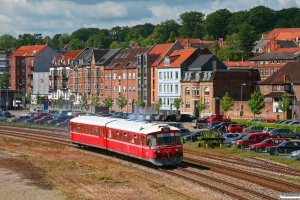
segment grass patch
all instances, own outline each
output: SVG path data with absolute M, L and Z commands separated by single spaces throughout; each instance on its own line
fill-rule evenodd
M 284 175 L 283 177 L 282 175 L 282 178 L 296 182 L 300 183 L 300 179 L 298 178 L 288 176 Z

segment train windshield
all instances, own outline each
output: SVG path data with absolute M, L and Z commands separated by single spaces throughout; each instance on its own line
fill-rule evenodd
M 153 135 L 148 135 L 148 146 L 159 146 L 175 144 L 181 144 L 180 133 L 165 133 L 161 134 Z

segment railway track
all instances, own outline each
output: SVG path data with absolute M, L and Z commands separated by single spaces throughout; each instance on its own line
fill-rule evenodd
M 237 199 L 261 198 L 262 199 L 274 199 L 274 197 L 266 195 L 244 187 L 235 184 L 231 184 L 227 182 L 223 182 L 212 177 L 207 175 L 199 175 L 199 173 L 196 173 L 178 166 L 175 171 L 166 169 L 160 168 L 158 170 L 165 173 L 185 180 L 194 183 L 194 184 L 203 186 L 222 193 Z M 43 132 L 39 129 L 32 129 L 17 127 L 2 127 L 0 131 L 0 135 L 6 136 L 23 138 L 33 140 L 50 143 L 53 143 L 74 148 L 75 146 L 78 150 L 77 146 L 70 143 L 69 136 L 66 132 L 62 132 L 59 130 L 49 130 L 43 129 Z M 274 181 L 276 179 L 267 179 L 263 182 L 260 174 L 260 180 L 253 178 L 253 173 L 243 180 L 277 191 L 284 192 L 300 191 L 300 185 L 296 186 L 291 184 L 286 187 L 280 186 L 276 187 L 266 182 Z M 227 176 L 234 177 L 239 179 L 241 178 L 240 174 L 236 173 L 226 173 L 228 174 L 221 173 L 224 169 L 224 165 L 220 164 L 212 167 L 211 163 L 206 163 L 210 170 Z M 185 161 L 190 163 L 183 163 L 186 164 L 201 165 L 205 165 L 203 159 L 192 160 L 189 158 L 185 158 Z M 168 189 L 179 194 L 188 198 L 193 198 L 188 195 L 181 192 L 175 189 L 169 188 L 163 185 Z M 160 184 L 152 180 L 145 178 L 143 178 L 156 184 Z M 194 176 L 201 177 L 201 181 L 199 178 L 191 178 L 188 176 Z M 209 185 L 207 179 L 214 183 Z M 238 193 L 243 193 L 243 191 L 247 194 L 241 195 Z M 239 172 L 245 174 L 244 170 Z M 182 171 L 183 172 L 188 175 L 182 175 Z M 216 187 L 217 183 L 222 184 L 217 186 Z M 233 171 L 232 167 L 229 171 Z M 217 170 L 218 168 L 223 170 Z M 277 181 L 283 181 L 282 179 Z

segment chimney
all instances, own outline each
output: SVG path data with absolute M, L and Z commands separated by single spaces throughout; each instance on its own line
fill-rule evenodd
M 135 42 L 132 48 L 139 48 L 140 47 L 138 43 L 136 42 Z
M 230 57 L 228 55 L 227 61 L 230 61 Z
M 244 54 L 242 57 L 242 62 L 244 62 Z

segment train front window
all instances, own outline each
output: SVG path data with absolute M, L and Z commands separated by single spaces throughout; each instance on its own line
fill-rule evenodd
M 157 146 L 156 137 L 156 135 L 148 135 L 147 138 L 147 142 L 148 146 Z
M 162 134 L 158 134 L 157 136 L 157 140 L 158 146 L 173 144 L 174 144 L 174 133 L 164 133 Z

